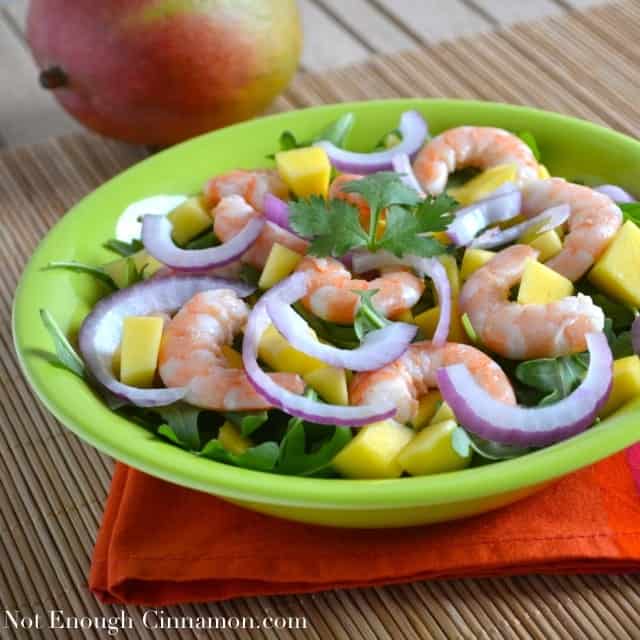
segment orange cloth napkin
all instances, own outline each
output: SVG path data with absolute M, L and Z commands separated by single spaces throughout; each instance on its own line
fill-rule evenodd
M 89 586 L 103 601 L 161 606 L 181 602 L 215 600 L 254 595 L 309 592 L 342 587 L 357 587 L 425 579 L 534 573 L 623 572 L 640 570 L 640 502 L 628 458 L 623 452 L 565 478 L 540 493 L 501 510 L 463 521 L 395 530 L 347 530 L 304 525 L 261 515 L 232 505 L 214 497 L 161 481 L 119 464 L 116 470 L 104 520 L 95 548 Z

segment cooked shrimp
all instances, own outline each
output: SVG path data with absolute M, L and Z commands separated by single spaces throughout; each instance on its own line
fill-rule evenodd
M 515 164 L 517 168 L 517 182 L 519 186 L 538 177 L 538 164 L 531 150 L 520 138 L 505 130 L 491 127 L 463 126 L 448 130 L 429 141 L 420 151 L 414 163 L 414 171 L 418 180 L 426 192 L 435 195 L 442 193 L 446 187 L 448 176 L 456 170 L 467 167 L 485 169 L 504 164 Z
M 357 193 L 349 193 L 342 190 L 343 185 L 349 182 L 360 180 L 363 176 L 356 174 L 342 174 L 334 179 L 330 186 L 329 193 L 329 198 L 343 200 L 351 204 L 357 208 L 359 212 L 360 222 L 365 228 L 369 226 L 370 208 L 366 199 L 361 195 Z
M 288 189 L 275 170 L 235 170 L 224 174 L 211 178 L 204 187 L 204 194 L 207 202 L 210 207 L 218 204 L 224 197 L 234 195 L 242 196 L 256 211 L 262 211 L 265 193 L 270 192 L 279 197 L 286 198 L 288 194 Z
M 485 265 L 472 274 L 462 288 L 459 300 L 461 313 L 467 313 L 470 321 L 483 345 L 502 356 L 518 360 L 545 357 L 554 357 L 584 351 L 586 347 L 586 333 L 603 330 L 604 316 L 602 310 L 592 302 L 591 297 L 580 294 L 546 304 L 521 304 L 509 301 L 510 289 L 520 281 L 528 259 L 535 259 L 538 251 L 527 245 L 514 245 L 501 251 Z
M 406 271 L 394 271 L 388 272 L 371 281 L 352 279 L 352 275 L 339 261 L 332 258 L 323 258 L 305 257 L 299 264 L 296 270 L 307 273 L 309 277 L 309 286 L 308 293 L 302 300 L 304 306 L 311 312 L 322 319 L 339 324 L 349 324 L 353 322 L 360 298 L 352 290 L 378 290 L 371 300 L 378 311 L 387 317 L 393 318 L 412 307 L 420 298 L 424 290 L 423 280 Z
M 222 345 L 231 343 L 235 334 L 241 330 L 247 320 L 249 309 L 247 305 L 233 290 L 217 289 L 197 294 L 186 303 L 164 329 L 159 357 L 159 374 L 167 387 L 188 386 L 185 401 L 195 406 L 213 410 L 230 411 L 257 410 L 271 407 L 263 397 L 258 394 L 249 381 L 244 370 L 228 368 L 227 362 L 221 350 Z M 278 384 L 296 393 L 302 393 L 305 385 L 297 375 L 289 373 L 272 373 L 271 375 Z
M 604 252 L 622 224 L 622 213 L 618 206 L 607 196 L 587 187 L 571 183 L 559 178 L 551 178 L 544 180 L 537 180 L 526 185 L 522 190 L 522 213 L 527 217 L 531 217 L 550 207 L 565 203 L 570 205 L 571 211 L 568 223 L 569 232 L 565 237 L 562 250 L 545 264 L 574 282 L 578 280 Z
M 354 405 L 389 402 L 397 405 L 397 412 L 393 419 L 404 424 L 415 417 L 419 398 L 424 395 L 432 388 L 437 388 L 436 373 L 439 368 L 455 364 L 465 364 L 478 383 L 497 400 L 509 404 L 515 404 L 515 396 L 509 380 L 498 364 L 481 351 L 471 346 L 454 343 L 447 343 L 439 347 L 434 346 L 430 340 L 412 344 L 398 360 L 376 371 L 356 373 L 350 385 L 350 402 Z
M 253 218 L 261 215 L 240 196 L 232 195 L 223 198 L 211 213 L 214 219 L 213 227 L 215 235 L 223 242 L 227 241 L 239 233 L 242 228 Z M 275 224 L 267 222 L 254 245 L 242 256 L 240 261 L 261 269 L 265 264 L 272 247 L 276 242 L 302 254 L 306 253 L 308 243 L 304 240 Z

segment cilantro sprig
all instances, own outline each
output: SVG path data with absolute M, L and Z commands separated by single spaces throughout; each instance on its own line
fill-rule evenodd
M 366 247 L 369 251 L 388 250 L 398 257 L 408 254 L 429 257 L 446 252 L 445 246 L 428 233 L 444 230 L 452 218 L 451 210 L 457 203 L 449 196 L 443 195 L 422 200 L 416 191 L 404 184 L 400 175 L 392 172 L 380 172 L 343 184 L 343 192 L 361 195 L 370 207 L 369 229 L 365 230 L 361 225 L 358 211 L 352 204 L 340 199 L 325 200 L 317 195 L 290 203 L 290 222 L 293 229 L 300 235 L 311 239 L 309 254 L 319 257 L 329 256 L 338 258 L 355 249 Z M 381 214 L 383 210 L 387 211 L 385 228 L 381 238 L 376 237 Z

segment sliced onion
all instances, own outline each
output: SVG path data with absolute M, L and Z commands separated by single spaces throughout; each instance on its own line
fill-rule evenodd
M 292 229 L 289 223 L 289 208 L 286 202 L 269 192 L 265 194 L 263 202 L 263 212 L 266 219 L 280 227 L 281 227 L 292 233 L 296 233 Z
M 149 254 L 173 270 L 184 272 L 196 272 L 224 266 L 238 259 L 256 242 L 266 222 L 262 216 L 252 218 L 239 233 L 228 241 L 218 246 L 200 250 L 184 250 L 174 244 L 172 237 L 172 224 L 168 218 L 160 216 L 148 216 L 143 217 L 142 240 L 145 248 Z
M 573 393 L 555 404 L 534 408 L 508 405 L 493 398 L 475 379 L 464 364 L 457 364 L 439 369 L 436 374 L 440 392 L 453 411 L 457 419 L 466 429 L 482 438 L 504 444 L 523 446 L 545 446 L 577 434 L 593 424 L 601 407 L 605 404 L 612 386 L 613 357 L 604 333 L 588 333 L 586 339 L 590 357 L 589 365 L 585 378 Z
M 421 114 L 413 110 L 404 112 L 401 116 L 398 128 L 402 136 L 402 140 L 398 145 L 387 150 L 368 153 L 360 153 L 348 151 L 340 148 L 326 140 L 317 142 L 314 146 L 318 146 L 325 149 L 334 167 L 343 172 L 354 173 L 363 175 L 393 169 L 392 159 L 395 155 L 405 153 L 411 158 L 420 150 L 428 134 L 428 126 Z
M 117 292 L 99 301 L 85 319 L 79 333 L 79 348 L 86 366 L 96 381 L 118 397 L 138 406 L 146 407 L 167 405 L 184 397 L 187 388 L 169 388 L 143 389 L 122 384 L 114 376 L 112 370 L 113 356 L 121 342 L 124 317 L 174 312 L 196 294 L 203 291 L 224 288 L 232 289 L 240 296 L 244 297 L 252 292 L 253 288 L 243 283 L 205 276 L 172 275 L 147 280 Z
M 395 322 L 383 328 L 367 334 L 360 347 L 351 350 L 338 348 L 322 343 L 315 339 L 307 322 L 289 306 L 306 295 L 308 288 L 308 277 L 303 273 L 296 273 L 288 279 L 287 288 L 282 290 L 278 298 L 270 298 L 266 303 L 267 312 L 276 328 L 293 347 L 334 367 L 340 367 L 358 371 L 368 371 L 378 369 L 394 361 L 404 353 L 416 334 L 418 327 L 406 323 Z
M 454 220 L 448 227 L 446 231 L 447 235 L 456 246 L 467 246 L 481 230 L 492 224 L 509 220 L 515 217 L 520 213 L 522 201 L 521 192 L 511 183 L 506 183 L 498 188 L 487 197 L 457 211 Z
M 624 204 L 625 203 L 635 202 L 637 200 L 633 196 L 619 186 L 610 184 L 605 184 L 594 188 L 594 190 L 608 197 L 615 202 Z
M 398 409 L 388 402 L 382 402 L 378 405 L 347 406 L 326 404 L 295 394 L 278 385 L 261 369 L 257 361 L 257 351 L 260 337 L 271 322 L 267 310 L 267 304 L 274 299 L 278 302 L 282 292 L 286 292 L 289 282 L 289 278 L 280 283 L 263 296 L 255 306 L 249 316 L 244 336 L 242 354 L 245 371 L 249 380 L 259 394 L 271 404 L 292 416 L 296 416 L 315 423 L 354 426 L 361 426 L 392 417 Z
M 411 159 L 407 153 L 396 153 L 391 159 L 393 171 L 394 171 L 402 176 L 402 181 L 408 186 L 416 191 L 422 199 L 426 197 L 426 196 L 415 175 L 411 163 Z
M 128 206 L 119 217 L 116 223 L 115 234 L 115 239 L 125 242 L 130 242 L 133 240 L 139 240 L 141 236 L 142 226 L 141 220 L 144 215 L 166 215 L 172 211 L 187 200 L 187 196 L 183 195 L 156 195 L 136 201 Z
M 473 248 L 490 249 L 514 242 L 526 231 L 532 228 L 537 228 L 538 233 L 543 233 L 552 229 L 564 223 L 569 218 L 571 211 L 570 205 L 566 204 L 562 204 L 550 208 L 531 218 L 521 223 L 505 229 L 495 228 L 491 228 L 479 236 L 470 243 Z
M 374 253 L 368 252 L 358 252 L 353 254 L 352 262 L 354 274 L 365 273 L 372 270 L 390 266 L 409 266 L 422 277 L 430 277 L 433 281 L 436 290 L 440 312 L 438 323 L 432 341 L 437 346 L 442 346 L 447 340 L 450 329 L 451 319 L 451 289 L 449 280 L 445 269 L 441 262 L 435 258 L 427 258 L 409 255 L 399 258 L 387 251 L 378 251 Z

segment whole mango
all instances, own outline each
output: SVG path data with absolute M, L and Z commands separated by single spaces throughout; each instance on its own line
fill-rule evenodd
M 41 86 L 52 91 L 66 110 L 86 126 L 104 135 L 135 143 L 166 145 L 251 117 L 262 111 L 286 86 L 296 69 L 301 50 L 301 31 L 295 0 L 74 0 L 31 0 L 27 21 L 27 39 L 39 68 Z

